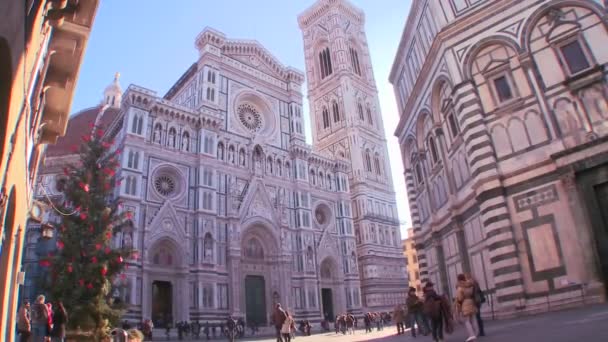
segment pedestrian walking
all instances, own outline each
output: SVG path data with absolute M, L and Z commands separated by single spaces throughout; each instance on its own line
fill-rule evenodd
M 457 308 L 464 322 L 468 335 L 466 342 L 475 341 L 478 333 L 477 322 L 476 318 L 477 308 L 474 298 L 474 284 L 472 280 L 467 280 L 464 274 L 459 274 L 457 277 L 458 283 L 456 296 Z
M 404 334 L 405 330 L 404 323 L 405 316 L 405 312 L 404 308 L 402 304 L 397 304 L 394 309 L 393 314 L 393 319 L 397 327 L 397 334 L 399 335 Z
M 68 319 L 67 312 L 62 302 L 58 300 L 57 306 L 52 317 L 53 319 L 51 335 L 51 342 L 65 342 L 66 332 L 66 326 Z
M 417 333 L 416 326 L 418 329 L 418 333 L 426 336 L 430 332 L 430 328 L 427 320 L 423 315 L 423 303 L 416 293 L 416 289 L 414 287 L 410 287 L 408 291 L 408 296 L 406 300 L 406 304 L 411 327 L 411 333 L 412 337 L 416 337 Z
M 283 310 L 280 303 L 276 303 L 275 308 L 272 315 L 272 320 L 275 327 L 276 337 L 276 341 L 279 342 L 283 342 L 281 330 L 285 321 L 287 318 L 286 312 Z
M 425 299 L 424 304 L 424 313 L 428 316 L 431 321 L 431 332 L 433 337 L 433 341 L 438 342 L 443 342 L 444 334 L 444 325 L 447 329 L 448 318 L 446 314 L 450 311 L 449 306 L 446 302 L 445 298 L 437 294 L 433 287 L 433 283 L 429 281 L 424 288 Z
M 294 320 L 287 310 L 286 312 L 285 310 L 285 316 L 286 316 L 281 328 L 281 332 L 284 342 L 290 342 L 291 340 L 292 327 L 294 323 Z
M 19 309 L 18 316 L 18 321 L 17 325 L 18 331 L 20 337 L 19 342 L 28 342 L 31 336 L 31 328 L 30 309 L 30 305 L 29 301 L 25 301 L 21 308 Z
M 481 289 L 479 284 L 475 278 L 470 274 L 466 273 L 465 276 L 468 280 L 472 281 L 474 285 L 474 298 L 477 309 L 476 318 L 479 333 L 478 336 L 485 336 L 484 323 L 481 316 L 481 310 L 482 306 L 486 301 L 485 295 Z

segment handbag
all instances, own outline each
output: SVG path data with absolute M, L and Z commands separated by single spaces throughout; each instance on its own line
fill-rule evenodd
M 283 324 L 281 328 L 281 333 L 284 334 L 290 334 L 291 332 L 291 325 L 289 321 L 290 320 L 286 320 Z

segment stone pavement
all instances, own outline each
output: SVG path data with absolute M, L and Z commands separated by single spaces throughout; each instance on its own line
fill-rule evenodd
M 486 330 L 487 336 L 479 338 L 478 342 L 542 342 L 546 341 L 557 342 L 608 342 L 608 304 L 603 304 L 574 309 L 507 320 L 491 321 L 486 321 Z M 394 327 L 390 327 L 378 332 L 366 334 L 361 329 L 353 335 L 337 335 L 333 333 L 318 334 L 308 337 L 298 336 L 294 342 L 348 342 L 371 341 L 385 342 L 402 341 L 418 341 L 423 342 L 432 341 L 430 336 L 413 339 L 406 330 L 406 335 L 398 336 Z M 466 338 L 463 326 L 457 326 L 454 334 L 445 336 L 444 342 L 463 342 Z M 275 338 L 246 338 L 238 341 L 248 341 L 275 342 Z M 226 341 L 217 339 L 212 341 Z

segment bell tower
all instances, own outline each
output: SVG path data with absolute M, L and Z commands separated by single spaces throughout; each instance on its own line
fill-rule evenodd
M 365 19 L 364 13 L 346 0 L 320 0 L 297 17 L 303 36 L 313 141 L 313 149 L 350 162 L 349 181 L 355 226 L 360 277 L 362 281 L 362 306 L 372 309 L 384 309 L 404 301 L 407 288 L 405 262 L 401 253 L 401 239 L 394 191 L 383 123 L 367 40 L 364 29 Z

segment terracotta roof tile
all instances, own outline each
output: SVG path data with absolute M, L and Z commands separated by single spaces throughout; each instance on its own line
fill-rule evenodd
M 102 107 L 101 104 L 97 106 L 85 109 L 75 114 L 70 117 L 65 135 L 59 138 L 56 144 L 52 145 L 48 145 L 45 154 L 47 157 L 52 156 L 65 156 L 73 153 L 72 146 L 82 144 L 81 136 L 91 131 L 90 124 L 94 123 L 97 116 Z M 104 113 L 101 120 L 101 126 L 106 127 L 116 118 L 119 112 L 119 108 L 108 108 Z

